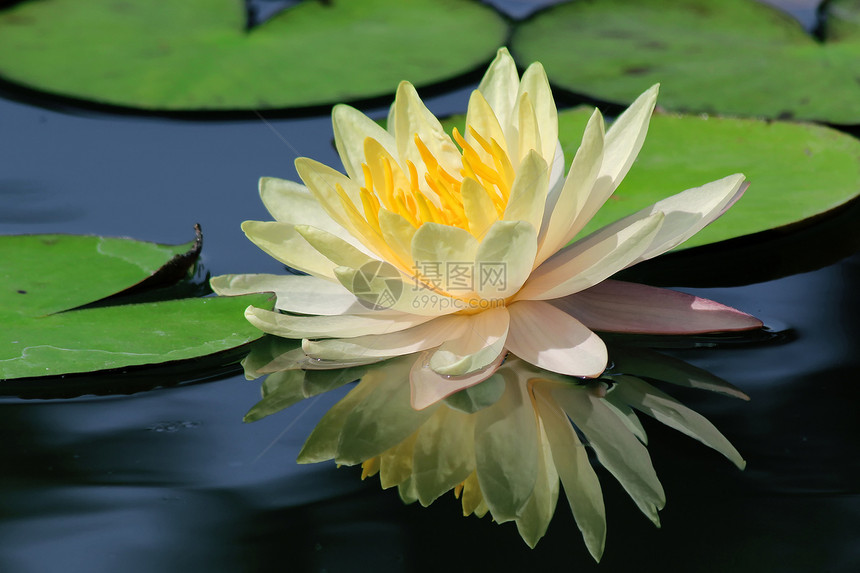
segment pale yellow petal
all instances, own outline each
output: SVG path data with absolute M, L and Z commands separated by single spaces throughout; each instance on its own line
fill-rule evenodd
M 525 71 L 520 82 L 518 93 L 518 101 L 528 94 L 528 99 L 532 107 L 538 134 L 537 138 L 539 145 L 535 149 L 540 152 L 547 164 L 551 164 L 558 144 L 558 123 L 557 110 L 549 83 L 543 66 L 539 63 L 533 63 Z M 522 123 L 519 134 L 522 138 Z M 520 155 L 525 152 L 520 146 Z
M 242 225 L 242 229 L 250 240 L 262 250 L 279 261 L 297 270 L 315 276 L 332 280 L 336 280 L 334 272 L 335 265 L 310 245 L 295 229 L 293 225 L 287 223 L 271 222 L 245 221 Z
M 518 169 L 511 190 L 511 194 L 503 216 L 505 221 L 525 221 L 529 223 L 536 229 L 540 228 L 544 212 L 544 205 L 547 197 L 549 172 L 548 165 L 536 151 L 530 151 L 525 157 Z
M 403 216 L 383 208 L 381 208 L 378 214 L 379 225 L 384 239 L 399 260 L 401 268 L 413 269 L 415 265 L 412 258 L 411 245 L 416 230 Z
M 534 271 L 516 296 L 517 300 L 543 300 L 559 298 L 581 291 L 597 284 L 638 260 L 650 246 L 660 231 L 665 219 L 661 212 L 657 212 L 650 216 L 633 222 L 629 226 L 618 228 L 615 234 L 595 233 L 567 247 L 546 261 Z
M 536 230 L 530 223 L 523 221 L 496 221 L 489 230 L 478 248 L 475 257 L 475 269 L 477 281 L 476 290 L 484 301 L 500 301 L 516 293 L 529 277 L 537 246 Z
M 469 231 L 474 237 L 481 239 L 491 225 L 498 220 L 498 215 L 492 200 L 483 186 L 473 179 L 468 177 L 463 179 L 460 192 L 462 197 L 465 214 L 469 222 Z
M 681 244 L 723 213 L 725 208 L 738 198 L 745 188 L 744 175 L 735 174 L 699 187 L 689 189 L 660 201 L 651 206 L 604 227 L 585 238 L 592 241 L 600 241 L 609 237 L 636 222 L 659 213 L 665 213 L 665 218 L 658 233 L 651 239 L 647 247 L 640 256 L 629 262 L 628 266 L 659 255 Z
M 348 266 L 354 268 L 360 268 L 365 265 L 380 262 L 375 258 L 371 257 L 340 238 L 321 229 L 307 225 L 296 225 L 295 229 L 313 248 L 338 266 Z
M 349 177 L 360 184 L 364 184 L 364 177 L 361 165 L 365 162 L 365 142 L 366 138 L 372 138 L 389 151 L 392 155 L 396 153 L 396 147 L 393 137 L 376 122 L 351 106 L 341 104 L 334 106 L 332 112 L 332 120 L 335 145 Z
M 419 180 L 423 182 L 426 171 L 423 161 L 414 140 L 417 134 L 423 143 L 440 164 L 453 172 L 461 167 L 460 153 L 435 116 L 426 107 L 418 95 L 413 85 L 407 82 L 400 82 L 395 99 L 394 132 L 400 165 L 404 167 L 407 160 L 411 161 L 417 169 Z
M 516 100 L 519 83 L 519 78 L 515 62 L 505 47 L 498 49 L 497 54 L 477 88 L 493 109 L 498 120 L 503 129 L 511 122 L 511 116 Z
M 467 295 L 475 290 L 474 262 L 479 243 L 467 230 L 435 223 L 425 223 L 416 232 L 412 241 L 412 257 L 415 263 L 417 272 L 423 279 L 424 283 L 430 287 L 452 295 Z
M 467 142 L 472 145 L 482 159 L 489 165 L 493 165 L 493 160 L 471 133 L 469 128 L 473 129 L 487 142 L 496 141 L 504 152 L 507 153 L 507 145 L 504 131 L 494 110 L 481 91 L 475 89 L 470 96 L 467 110 L 466 123 L 467 128 L 464 136 Z

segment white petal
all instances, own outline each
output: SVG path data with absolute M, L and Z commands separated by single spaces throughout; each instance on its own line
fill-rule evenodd
M 380 317 L 372 315 L 301 316 L 290 315 L 264 310 L 249 306 L 245 312 L 246 319 L 256 327 L 267 333 L 287 338 L 318 338 L 322 337 L 345 338 L 393 333 L 427 322 L 431 318 L 402 314 L 396 315 L 386 314 Z
M 466 325 L 461 335 L 445 342 L 434 352 L 430 359 L 430 367 L 437 373 L 444 376 L 463 376 L 484 368 L 498 359 L 502 353 L 509 326 L 509 313 L 505 307 L 500 307 L 465 316 Z
M 271 292 L 277 296 L 276 308 L 289 312 L 320 315 L 355 314 L 368 313 L 369 309 L 339 283 L 311 276 L 296 275 L 244 274 L 242 275 L 224 275 L 212 278 L 210 284 L 215 292 L 222 296 L 233 296 L 252 293 Z
M 610 236 L 634 222 L 663 211 L 665 219 L 659 231 L 643 254 L 629 264 L 633 264 L 659 255 L 681 244 L 719 216 L 728 204 L 735 200 L 744 187 L 744 175 L 736 174 L 698 187 L 689 189 L 660 201 L 651 206 L 607 226 L 589 235 L 588 239 L 597 240 Z
M 392 333 L 344 339 L 307 340 L 303 342 L 303 348 L 306 354 L 314 358 L 330 360 L 347 360 L 361 358 L 401 356 L 437 347 L 447 340 L 460 335 L 467 324 L 463 316 L 442 316 L 414 327 Z
M 604 371 L 608 358 L 606 347 L 602 340 L 578 321 L 560 310 L 545 302 L 539 301 L 520 301 L 508 306 L 511 322 L 506 347 L 518 357 L 541 368 L 563 374 L 585 377 L 597 377 Z
M 591 193 L 596 192 L 596 188 L 606 187 L 612 182 L 606 178 L 597 183 L 603 158 L 604 136 L 604 124 L 599 110 L 595 110 L 588 122 L 584 131 L 581 143 L 575 155 L 569 172 L 564 182 L 554 209 L 551 214 L 546 233 L 542 238 L 538 260 L 538 264 L 566 245 L 581 229 L 589 218 L 583 218 L 581 224 L 577 225 L 577 217 L 582 210 Z

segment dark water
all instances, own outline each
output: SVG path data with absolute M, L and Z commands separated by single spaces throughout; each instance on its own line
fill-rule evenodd
M 696 291 L 755 314 L 788 335 L 770 344 L 678 351 L 676 355 L 708 369 L 744 389 L 753 399 L 748 403 L 699 392 L 672 392 L 716 423 L 746 457 L 749 466 L 743 473 L 703 446 L 647 420 L 651 453 L 669 498 L 659 530 L 650 525 L 606 472 L 599 470 L 607 503 L 609 534 L 605 557 L 599 568 L 590 560 L 563 499 L 547 535 L 533 551 L 524 546 L 512 525 L 461 517 L 458 504 L 448 496 L 427 509 L 402 505 L 394 491 L 381 491 L 375 478 L 361 483 L 358 470 L 326 464 L 299 467 L 293 460 L 312 425 L 338 397 L 331 394 L 248 426 L 240 418 L 259 398 L 259 384 L 238 376 L 121 396 L 51 400 L 3 398 L 0 405 L 0 572 L 25 573 L 59 572 L 432 571 L 538 570 L 807 572 L 860 570 L 860 356 L 860 257 L 856 256 L 817 271 L 744 287 Z M 278 265 L 243 238 L 240 221 L 268 218 L 256 195 L 256 179 L 263 175 L 297 178 L 291 162 L 299 154 L 337 165 L 328 117 L 281 120 L 190 121 L 44 108 L 0 98 L 0 234 L 51 232 L 92 233 L 178 243 L 191 239 L 196 221 L 205 231 L 204 264 L 211 273 L 281 271 Z M 429 102 L 439 115 L 464 110 L 468 88 Z

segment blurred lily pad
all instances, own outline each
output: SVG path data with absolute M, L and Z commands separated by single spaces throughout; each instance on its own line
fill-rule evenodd
M 4 264 L 0 268 L 0 319 L 4 333 L 0 341 L 0 380 L 53 376 L 163 363 L 209 355 L 236 348 L 260 337 L 261 333 L 245 321 L 242 310 L 250 304 L 271 308 L 273 300 L 269 295 L 223 298 L 195 298 L 128 304 L 131 296 L 147 289 L 167 286 L 187 277 L 200 251 L 200 234 L 193 242 L 173 246 L 123 239 L 88 236 L 46 235 L 1 236 L 0 244 Z
M 243 0 L 177 0 L 173 2 L 152 2 L 145 0 L 29 0 L 0 11 L 0 76 L 25 87 L 99 103 L 156 110 L 227 110 L 301 107 L 387 95 L 404 77 L 421 86 L 438 82 L 472 71 L 491 58 L 508 33 L 507 23 L 492 9 L 472 0 L 334 0 L 330 2 L 304 1 L 278 14 L 254 29 L 245 30 L 246 13 Z
M 809 35 L 796 20 L 776 9 L 752 0 L 602 0 L 598 2 L 576 1 L 547 9 L 516 29 L 511 48 L 519 62 L 542 61 L 553 85 L 608 102 L 627 104 L 650 85 L 662 82 L 660 105 L 672 110 L 781 118 L 811 119 L 837 124 L 860 125 L 860 4 L 857 0 L 830 0 L 822 5 L 821 41 Z

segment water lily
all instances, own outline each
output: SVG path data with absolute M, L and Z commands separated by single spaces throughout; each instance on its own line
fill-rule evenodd
M 744 191 L 744 177 L 738 174 L 679 193 L 580 239 L 574 240 L 628 172 L 643 143 L 659 89 L 655 85 L 636 100 L 606 131 L 599 110 L 592 115 L 567 176 L 557 134 L 556 108 L 542 65 L 533 63 L 519 79 L 512 57 L 502 48 L 469 101 L 465 132 L 450 137 L 407 82 L 400 83 L 385 129 L 355 109 L 341 104 L 332 111 L 335 140 L 346 174 L 305 157 L 295 161 L 304 185 L 271 178 L 261 180 L 261 197 L 276 221 L 243 223 L 243 231 L 264 251 L 308 276 L 232 275 L 213 278 L 212 287 L 220 294 L 272 291 L 278 295 L 276 312 L 248 307 L 246 319 L 268 334 L 303 340 L 301 356 L 345 366 L 427 351 L 410 373 L 412 406 L 418 410 L 489 378 L 510 355 L 556 374 L 590 378 L 600 376 L 607 364 L 607 350 L 595 331 L 680 334 L 760 328 L 756 318 L 717 303 L 689 295 L 609 279 L 615 272 L 676 247 L 727 209 Z
M 646 514 L 654 520 L 665 499 L 643 445 L 644 433 L 632 412 L 633 407 L 701 440 L 742 466 L 741 457 L 708 422 L 636 377 L 606 374 L 609 351 L 597 332 L 681 334 L 757 329 L 762 323 L 745 313 L 697 296 L 610 279 L 616 272 L 678 246 L 730 207 L 746 187 L 739 174 L 683 191 L 586 236 L 579 234 L 623 179 L 641 149 L 658 93 L 657 85 L 645 92 L 606 130 L 599 110 L 592 115 L 567 175 L 557 133 L 556 107 L 542 66 L 533 63 L 520 78 L 509 54 L 502 48 L 469 101 L 465 130 L 448 135 L 408 82 L 400 83 L 385 129 L 350 106 L 335 106 L 333 116 L 335 141 L 345 174 L 305 157 L 295 162 L 303 184 L 271 178 L 261 180 L 260 195 L 275 221 L 246 221 L 242 228 L 255 245 L 303 275 L 227 275 L 212 279 L 213 290 L 222 295 L 272 291 L 277 294 L 276 312 L 248 307 L 247 320 L 287 344 L 249 356 L 245 363 L 247 377 L 271 374 L 263 385 L 264 399 L 245 419 L 253 419 L 360 377 L 360 383 L 326 414 L 302 450 L 300 462 L 334 459 L 343 465 L 363 464 L 365 476 L 379 472 L 383 487 L 397 485 L 404 499 L 426 504 L 452 488 L 462 496 L 465 513 L 490 513 L 496 521 L 515 521 L 524 539 L 533 546 L 545 531 L 554 510 L 561 482 L 591 554 L 600 558 L 606 533 L 601 492 L 575 427 Z

